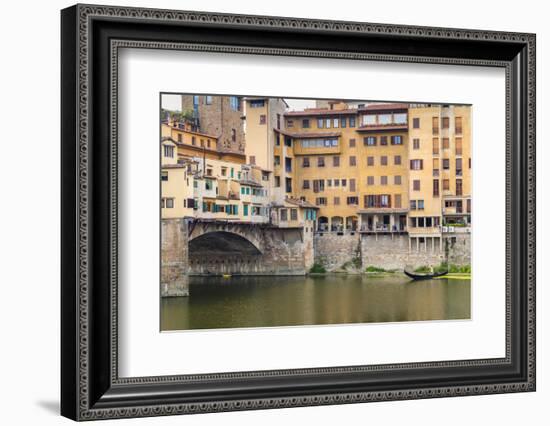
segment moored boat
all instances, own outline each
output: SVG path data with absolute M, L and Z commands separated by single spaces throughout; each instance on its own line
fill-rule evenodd
M 436 278 L 442 276 L 447 275 L 448 271 L 437 272 L 431 273 L 420 273 L 410 272 L 405 269 L 404 268 L 404 273 L 408 276 L 414 280 L 419 280 Z

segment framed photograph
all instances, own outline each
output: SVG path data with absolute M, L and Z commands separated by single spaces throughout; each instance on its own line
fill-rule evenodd
M 84 420 L 535 391 L 535 36 L 531 34 L 84 5 L 62 10 L 62 289 L 62 415 L 75 420 Z

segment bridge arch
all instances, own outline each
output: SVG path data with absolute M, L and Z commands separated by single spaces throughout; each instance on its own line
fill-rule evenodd
M 193 257 L 204 256 L 212 257 L 229 256 L 260 256 L 262 252 L 260 247 L 250 239 L 233 232 L 216 230 L 214 231 L 202 233 L 195 237 L 189 240 L 189 255 Z

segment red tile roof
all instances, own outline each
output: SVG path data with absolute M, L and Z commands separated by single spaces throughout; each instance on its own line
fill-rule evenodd
M 405 103 L 390 103 L 388 104 L 373 104 L 365 106 L 361 108 L 359 108 L 359 112 L 365 112 L 374 111 L 372 112 L 381 111 L 407 110 L 409 106 L 409 105 Z
M 334 115 L 353 115 L 357 114 L 358 110 L 354 108 L 350 109 L 336 110 L 332 110 L 325 108 L 310 108 L 300 111 L 292 111 L 285 113 L 285 117 L 302 116 L 311 116 Z

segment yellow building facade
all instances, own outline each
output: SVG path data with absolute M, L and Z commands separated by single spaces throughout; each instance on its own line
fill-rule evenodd
M 469 229 L 471 206 L 471 106 L 384 104 L 370 104 L 352 108 L 343 102 L 332 102 L 328 108 L 315 108 L 289 112 L 285 116 L 285 129 L 280 131 L 274 150 L 274 190 L 279 190 L 288 197 L 304 200 L 318 207 L 317 232 L 358 232 L 377 234 L 409 234 L 410 250 L 442 250 L 442 233 Z

